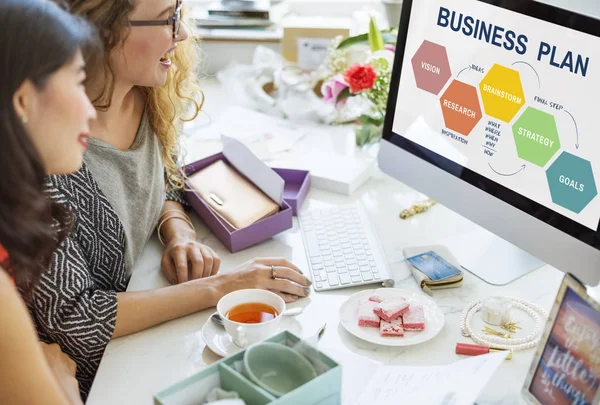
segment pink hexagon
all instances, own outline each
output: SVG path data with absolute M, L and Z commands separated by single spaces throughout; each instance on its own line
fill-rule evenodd
M 452 76 L 447 54 L 445 47 L 425 40 L 419 48 L 411 60 L 413 69 L 415 76 L 417 87 L 433 94 L 438 95 L 441 90 Z

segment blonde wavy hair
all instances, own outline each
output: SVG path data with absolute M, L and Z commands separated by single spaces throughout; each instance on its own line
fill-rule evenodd
M 194 120 L 199 113 L 204 102 L 204 96 L 198 83 L 198 54 L 195 48 L 198 38 L 191 34 L 189 39 L 178 43 L 172 67 L 169 71 L 167 81 L 163 87 L 140 87 L 146 99 L 146 109 L 151 126 L 163 147 L 162 158 L 167 178 L 167 188 L 170 191 L 184 188 L 184 175 L 177 165 L 180 142 L 179 136 L 183 123 Z M 134 8 L 133 0 L 54 0 L 66 8 L 72 13 L 83 17 L 96 26 L 100 31 L 104 47 L 102 61 L 105 83 L 103 91 L 93 102 L 97 109 L 104 110 L 109 108 L 114 88 L 114 74 L 109 59 L 109 52 L 123 43 L 128 32 L 128 16 Z M 191 26 L 185 22 L 185 5 L 182 10 L 182 24 L 192 33 Z M 88 63 L 92 70 L 95 63 Z M 93 77 L 94 71 L 88 74 Z

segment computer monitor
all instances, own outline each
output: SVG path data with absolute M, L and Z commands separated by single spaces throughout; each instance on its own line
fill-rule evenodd
M 492 284 L 503 285 L 546 263 L 576 276 L 586 284 L 596 286 L 600 280 L 600 196 L 600 100 L 600 20 L 531 0 L 404 0 L 383 135 L 379 155 L 380 169 L 434 199 L 478 225 L 477 231 L 457 236 L 450 246 L 463 267 Z

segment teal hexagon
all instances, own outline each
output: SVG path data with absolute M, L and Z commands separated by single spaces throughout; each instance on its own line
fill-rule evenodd
M 564 151 L 548 169 L 546 173 L 553 202 L 567 209 L 576 213 L 580 213 L 597 195 L 597 190 L 591 164 L 591 162 Z
M 553 156 L 557 153 L 560 148 L 560 142 L 556 126 L 555 120 L 553 115 L 539 110 L 532 107 L 528 107 L 515 123 L 512 128 L 517 150 L 518 156 L 523 159 L 543 168 Z

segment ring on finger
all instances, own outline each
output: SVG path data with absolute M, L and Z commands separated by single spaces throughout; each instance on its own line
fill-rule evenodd
M 275 276 L 275 266 L 273 265 L 271 265 L 271 278 L 273 279 L 277 278 Z

